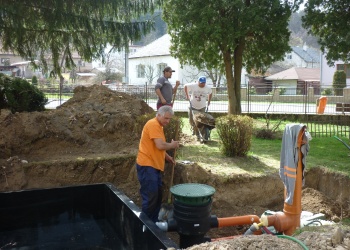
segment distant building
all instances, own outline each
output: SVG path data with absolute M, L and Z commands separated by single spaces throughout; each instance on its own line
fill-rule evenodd
M 40 69 L 34 69 L 32 65 L 31 61 L 25 59 L 11 52 L 3 51 L 0 47 L 0 71 L 8 75 L 25 78 L 30 79 L 34 74 L 38 77 L 42 77 L 42 73 Z M 92 70 L 92 65 L 90 62 L 86 62 L 82 60 L 78 53 L 72 53 L 73 60 L 77 67 L 76 72 L 88 72 Z M 35 60 L 36 63 L 39 63 L 39 60 Z
M 319 95 L 320 87 L 320 68 L 298 68 L 294 67 L 273 75 L 266 77 L 265 80 L 272 81 L 272 86 L 277 86 L 285 89 L 285 94 L 288 95 L 304 94 L 307 93 L 307 87 L 314 87 L 314 93 Z
M 170 66 L 175 71 L 172 75 L 170 82 L 174 84 L 177 79 L 183 84 L 190 83 L 196 81 L 200 75 L 207 76 L 205 72 L 202 72 L 194 66 L 190 65 L 181 65 L 178 59 L 170 55 L 171 38 L 169 34 L 166 34 L 149 44 L 141 48 L 132 55 L 129 56 L 128 72 L 129 78 L 128 84 L 133 85 L 138 85 L 155 84 L 158 77 L 163 75 L 163 70 L 166 66 Z M 207 81 L 208 85 L 214 85 L 208 76 Z M 245 69 L 242 72 L 242 82 L 245 78 Z
M 302 48 L 300 47 L 292 47 L 292 51 L 286 54 L 284 60 L 285 63 L 293 67 L 302 68 L 320 68 L 320 60 L 321 54 L 320 50 L 315 49 L 307 47 L 305 44 Z
M 350 64 L 348 64 L 342 61 L 336 61 L 334 62 L 334 66 L 329 66 L 325 57 L 324 53 L 321 58 L 321 75 L 320 77 L 321 85 L 327 86 L 331 86 L 333 82 L 333 78 L 335 71 L 340 70 L 344 70 L 346 74 L 346 80 L 347 88 L 350 88 Z

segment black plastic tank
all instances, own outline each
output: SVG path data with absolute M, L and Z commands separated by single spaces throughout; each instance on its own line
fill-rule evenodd
M 104 183 L 91 185 L 73 186 L 57 188 L 29 190 L 0 193 L 0 249 L 61 249 L 153 249 L 166 249 L 171 247 L 178 249 L 177 245 L 172 241 L 124 194 L 111 184 Z

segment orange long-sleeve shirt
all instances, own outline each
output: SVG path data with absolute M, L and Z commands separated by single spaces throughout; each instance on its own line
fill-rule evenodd
M 155 117 L 146 123 L 143 129 L 139 145 L 139 149 L 136 161 L 138 165 L 143 166 L 150 166 L 154 168 L 159 170 L 164 171 L 165 156 L 166 150 L 159 150 L 156 146 L 153 140 L 159 138 L 165 141 L 165 137 L 164 133 L 163 128 Z

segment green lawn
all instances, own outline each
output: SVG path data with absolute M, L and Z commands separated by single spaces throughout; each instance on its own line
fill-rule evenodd
M 220 141 L 216 129 L 213 129 L 211 135 L 211 141 L 204 144 L 199 143 L 195 144 L 186 143 L 177 151 L 177 161 L 186 161 L 196 162 L 205 168 L 210 168 L 213 173 L 228 175 L 242 173 L 248 173 L 254 176 L 266 174 L 266 173 L 278 171 L 279 167 L 281 144 L 281 138 L 270 140 L 253 138 L 250 152 L 247 157 L 238 157 L 232 158 L 223 156 L 220 151 Z M 350 176 L 350 151 L 339 141 L 332 137 L 325 137 L 321 138 L 314 138 L 309 142 L 310 148 L 306 161 L 306 167 L 310 168 L 322 166 L 334 171 L 338 171 Z M 187 118 L 182 118 L 184 126 L 183 131 L 188 137 L 192 134 L 190 130 Z M 285 124 L 283 124 L 279 129 L 283 132 Z M 348 138 L 340 138 L 347 142 Z

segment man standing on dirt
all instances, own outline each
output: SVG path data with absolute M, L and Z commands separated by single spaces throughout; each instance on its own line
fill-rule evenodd
M 167 66 L 168 67 L 165 67 L 163 71 L 163 76 L 159 77 L 155 86 L 155 91 L 158 97 L 157 106 L 157 110 L 162 106 L 166 105 L 171 106 L 173 106 L 173 102 L 174 102 L 177 89 L 180 84 L 180 81 L 176 81 L 176 84 L 174 88 L 171 84 L 168 79 L 172 77 L 172 72 L 176 72 L 171 67 Z
M 189 117 L 189 121 L 192 127 L 194 135 L 195 133 L 197 137 L 199 137 L 198 133 L 198 129 L 196 127 L 194 123 L 192 110 L 196 110 L 201 112 L 205 112 L 206 111 L 206 107 L 210 105 L 210 103 L 212 96 L 212 91 L 210 87 L 206 86 L 206 76 L 202 76 L 198 78 L 198 83 L 190 83 L 185 85 L 184 88 L 187 100 L 191 101 L 190 102 L 190 105 L 188 113 Z
M 161 207 L 162 197 L 162 191 L 161 189 L 162 185 L 161 174 L 164 170 L 164 159 L 175 164 L 175 159 L 166 153 L 166 150 L 174 149 L 179 147 L 179 142 L 172 140 L 170 143 L 166 142 L 163 127 L 169 124 L 174 112 L 171 106 L 161 106 L 157 112 L 156 117 L 148 121 L 143 128 L 141 138 L 139 145 L 139 149 L 136 161 L 137 176 L 140 183 L 140 192 L 142 199 L 142 210 L 153 222 L 157 222 L 159 212 Z

